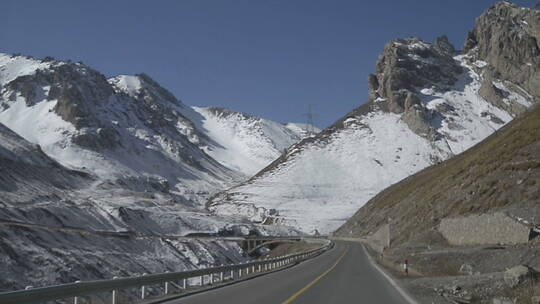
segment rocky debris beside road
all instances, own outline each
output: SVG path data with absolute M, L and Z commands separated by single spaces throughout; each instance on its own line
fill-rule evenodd
M 533 282 L 540 277 L 540 273 L 534 269 L 528 266 L 524 265 L 519 265 L 509 269 L 504 272 L 504 278 L 505 282 L 508 286 L 512 288 L 525 283 L 529 282 Z
M 411 294 L 420 303 L 468 303 L 491 304 L 495 301 L 504 301 L 498 303 L 530 303 L 535 296 L 540 296 L 540 277 L 538 271 L 540 267 L 540 241 L 533 241 L 528 244 L 497 246 L 481 246 L 453 247 L 441 242 L 437 244 L 408 244 L 403 246 L 386 248 L 382 254 L 369 247 L 368 251 L 376 261 L 395 277 Z M 407 258 L 409 265 L 409 275 L 403 273 L 402 263 Z

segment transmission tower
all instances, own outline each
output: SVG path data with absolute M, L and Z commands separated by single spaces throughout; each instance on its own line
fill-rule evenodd
M 307 118 L 306 122 L 307 126 L 306 127 L 308 136 L 311 136 L 315 134 L 314 125 L 314 116 L 312 109 L 312 105 L 310 104 L 308 104 L 308 111 L 303 115 Z

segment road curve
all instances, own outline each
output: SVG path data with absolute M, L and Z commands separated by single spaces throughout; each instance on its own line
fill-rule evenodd
M 272 304 L 307 303 L 311 304 L 318 303 L 322 304 L 337 303 L 365 303 L 410 304 L 402 295 L 375 267 L 370 261 L 361 245 L 353 242 L 338 241 L 333 249 L 317 257 L 287 269 L 228 286 L 170 301 L 165 303 L 174 304 L 233 303 L 240 304 L 245 303 Z

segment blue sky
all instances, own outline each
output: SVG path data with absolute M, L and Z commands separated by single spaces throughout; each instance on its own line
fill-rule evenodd
M 394 38 L 416 36 L 432 42 L 439 35 L 446 34 L 455 45 L 460 48 L 468 30 L 472 28 L 475 18 L 497 1 L 483 0 L 410 0 L 388 1 L 332 0 L 212 0 L 145 1 L 127 0 L 108 1 L 92 0 L 38 1 L 8 0 L 2 2 L 0 13 L 0 51 L 42 57 L 46 56 L 83 62 L 108 76 L 145 72 L 187 104 L 201 106 L 221 106 L 282 122 L 294 121 L 302 123 L 308 104 L 312 104 L 316 125 L 326 127 L 349 111 L 365 102 L 367 95 L 366 79 L 368 74 L 374 71 L 375 62 L 385 43 Z M 528 8 L 534 4 L 535 0 L 512 1 Z

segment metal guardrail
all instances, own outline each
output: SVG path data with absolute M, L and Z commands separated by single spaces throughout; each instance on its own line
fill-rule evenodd
M 136 277 L 118 278 L 110 280 L 84 281 L 78 281 L 73 283 L 0 293 L 0 303 L 5 304 L 38 303 L 42 303 L 50 301 L 73 298 L 74 304 L 78 304 L 80 297 L 98 293 L 111 292 L 111 304 L 118 304 L 117 299 L 117 291 L 123 289 L 137 287 L 141 287 L 141 299 L 145 299 L 146 295 L 146 286 L 161 284 L 165 284 L 165 295 L 169 290 L 169 282 L 182 281 L 182 289 L 185 290 L 193 286 L 203 286 L 204 282 L 204 276 L 210 276 L 210 284 L 214 284 L 214 276 L 218 274 L 219 280 L 223 282 L 227 274 L 230 280 L 241 278 L 244 275 L 271 271 L 312 257 L 328 249 L 332 245 L 331 241 L 325 240 L 325 244 L 318 248 L 304 252 L 282 256 L 281 257 L 250 262 L 202 269 L 179 272 L 145 275 Z M 190 286 L 187 283 L 187 279 L 199 278 L 199 284 Z

